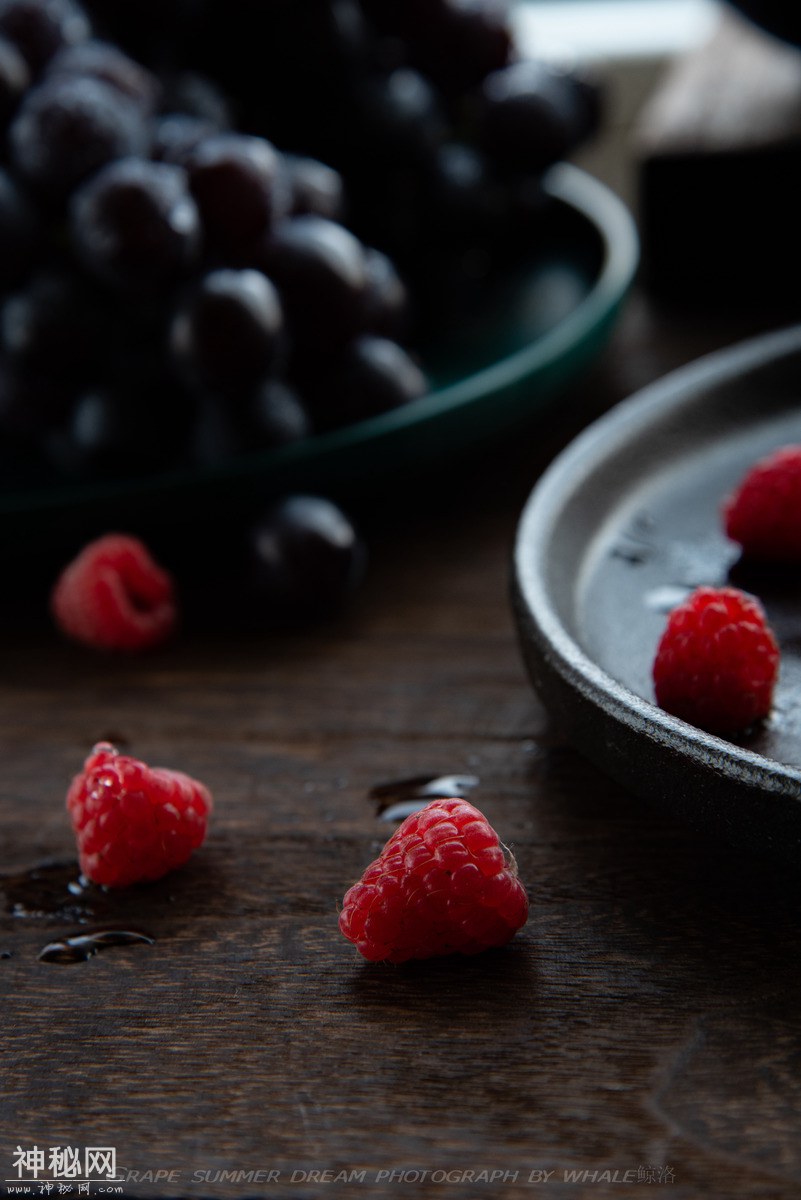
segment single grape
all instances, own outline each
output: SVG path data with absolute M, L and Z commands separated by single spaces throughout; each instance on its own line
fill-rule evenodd
M 495 177 L 482 153 L 474 147 L 464 142 L 449 142 L 441 147 L 431 173 L 430 188 L 430 202 L 426 216 L 427 231 L 433 241 L 464 244 L 474 239 L 492 238 L 503 230 L 509 207 L 509 186 Z
M 251 530 L 251 580 L 256 595 L 268 608 L 301 615 L 321 614 L 337 608 L 355 588 L 363 576 L 365 561 L 364 548 L 351 523 L 342 511 L 330 501 L 315 496 L 297 495 L 278 501 Z
M 73 244 L 79 257 L 97 278 L 115 287 L 150 290 L 170 285 L 180 280 L 193 265 L 199 253 L 201 234 L 199 213 L 187 186 L 186 172 L 174 165 L 127 158 L 107 165 L 76 193 L 71 204 L 70 223 Z
M 370 159 L 364 165 L 374 171 L 376 159 L 413 168 L 429 163 L 445 133 L 446 126 L 439 101 L 433 87 L 418 71 L 401 67 L 382 79 L 371 79 L 365 84 L 362 94 L 361 131 L 353 131 L 353 138 L 364 141 Z
M 49 80 L 27 93 L 9 130 L 12 163 L 24 180 L 49 198 L 65 196 L 84 180 L 113 159 L 145 152 L 148 144 L 148 131 L 141 111 L 126 101 L 119 91 L 96 79 L 80 76 Z
M 267 139 L 239 134 L 223 133 L 207 139 L 198 144 L 188 163 L 191 189 L 201 213 L 205 231 L 211 240 L 228 249 L 245 248 L 270 229 L 287 211 L 290 201 L 290 189 L 281 157 Z
M 48 79 L 79 77 L 84 76 L 99 80 L 113 88 L 148 115 L 153 113 L 159 101 L 160 85 L 155 76 L 113 44 L 97 40 L 91 40 L 60 50 L 48 66 Z
M 283 311 L 276 288 L 268 278 L 256 269 L 221 269 L 212 272 L 205 277 L 189 300 L 176 314 L 170 333 L 170 344 L 176 363 L 190 377 L 206 387 L 228 394 L 250 387 L 270 370 L 280 349 L 283 331 Z
M 482 84 L 478 111 L 481 143 L 488 156 L 502 168 L 517 171 L 541 170 L 568 154 L 583 137 L 588 119 L 587 101 L 569 74 L 540 62 L 523 61 L 489 75 Z
M 288 316 L 290 331 L 294 338 L 306 345 L 327 349 L 344 344 L 364 328 L 367 279 L 364 248 L 357 238 L 342 226 L 318 216 L 306 215 L 284 221 L 263 244 L 258 256 L 259 264 L 278 286 Z
M 83 10 L 71 0 L 0 0 L 0 34 L 16 44 L 34 73 L 38 73 L 61 47 L 75 45 L 88 39 L 91 35 L 91 26 Z
M 30 73 L 26 61 L 17 48 L 5 38 L 0 35 L 0 131 L 5 130 L 30 82 Z
M 442 19 L 429 44 L 420 43 L 420 62 L 436 82 L 448 92 L 460 94 L 477 85 L 489 74 L 506 66 L 511 58 L 513 43 L 508 17 L 509 0 L 444 0 Z
M 283 155 L 291 190 L 291 216 L 314 214 L 335 221 L 341 221 L 345 210 L 345 195 L 343 179 L 339 172 L 316 159 L 295 155 Z

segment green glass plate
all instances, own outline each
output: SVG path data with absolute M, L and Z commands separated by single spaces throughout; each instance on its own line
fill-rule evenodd
M 603 185 L 570 164 L 559 164 L 548 173 L 544 184 L 551 201 L 544 211 L 540 246 L 488 296 L 485 308 L 468 326 L 443 334 L 422 350 L 422 362 L 433 384 L 430 394 L 389 413 L 288 446 L 238 458 L 221 467 L 176 471 L 155 477 L 52 486 L 0 494 L 0 536 L 4 541 L 61 535 L 98 526 L 139 528 L 154 519 L 179 518 L 212 507 L 217 514 L 285 492 L 302 490 L 335 495 L 453 455 L 538 415 L 600 348 L 613 323 L 638 264 L 638 243 L 633 220 L 623 204 Z

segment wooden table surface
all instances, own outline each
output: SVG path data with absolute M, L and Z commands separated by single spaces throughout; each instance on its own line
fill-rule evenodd
M 588 419 L 666 369 L 776 322 L 765 312 L 731 319 L 659 314 L 636 295 L 607 351 L 550 419 L 471 463 L 446 467 L 435 477 L 394 481 L 399 492 L 364 506 L 372 556 L 368 581 L 346 614 L 312 631 L 253 636 L 194 631 L 157 654 L 132 662 L 100 659 L 60 642 L 44 619 L 2 629 L 0 667 L 0 1015 L 0 1178 L 12 1179 L 15 1148 L 114 1147 L 125 1196 L 320 1196 L 341 1173 L 356 1172 L 345 1194 L 521 1196 L 548 1189 L 557 1196 L 646 1195 L 789 1198 L 801 1190 L 801 899 L 788 873 L 705 841 L 614 786 L 561 740 L 523 676 L 507 599 L 510 545 L 520 507 L 543 465 Z M 367 795 L 374 784 L 397 777 L 444 772 L 474 773 L 481 782 L 472 797 L 514 849 L 532 901 L 529 924 L 508 948 L 474 959 L 392 967 L 365 964 L 337 930 L 337 904 L 391 831 Z M 148 761 L 182 768 L 206 782 L 217 799 L 209 840 L 188 867 L 164 882 L 110 899 L 71 895 L 65 887 L 78 874 L 62 797 L 92 742 L 107 736 Z M 118 947 L 72 966 L 38 961 L 48 941 L 95 925 L 145 930 L 155 944 Z

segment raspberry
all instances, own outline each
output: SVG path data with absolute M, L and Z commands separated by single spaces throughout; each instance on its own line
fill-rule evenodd
M 85 761 L 83 771 L 73 779 L 66 802 L 76 836 L 82 873 L 96 883 L 110 887 L 124 887 L 135 883 L 155 880 L 183 864 L 204 840 L 212 799 L 206 787 L 182 773 L 162 768 L 151 768 L 141 761 L 120 754 L 109 743 L 98 743 Z
M 740 544 L 745 554 L 750 558 L 782 562 L 801 561 L 801 446 L 789 445 L 779 449 L 753 466 L 730 497 L 725 501 L 723 512 L 725 530 L 729 538 Z
M 74 640 L 95 648 L 106 650 L 137 651 L 155 646 L 167 639 L 174 629 L 177 618 L 172 579 L 153 560 L 143 543 L 129 535 L 109 534 L 89 544 L 61 574 L 51 595 L 51 610 L 61 630 Z
M 755 599 L 736 589 L 701 587 L 671 612 L 655 658 L 653 673 L 657 703 L 666 711 L 708 731 L 720 733 L 742 731 L 769 714 L 779 665 L 779 649 L 760 605 Z
M 528 900 L 513 858 L 504 854 L 497 835 L 481 812 L 463 799 L 437 799 L 405 820 L 355 886 L 346 893 L 339 921 L 340 929 L 368 960 L 396 962 L 456 953 L 473 954 L 504 944 L 527 922 Z

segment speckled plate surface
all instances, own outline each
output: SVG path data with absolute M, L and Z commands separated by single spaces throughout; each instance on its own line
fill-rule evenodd
M 801 856 L 801 571 L 746 568 L 721 528 L 720 503 L 756 458 L 787 442 L 801 443 L 801 326 L 759 338 L 679 370 L 625 402 L 584 432 L 550 467 L 531 496 L 520 521 L 515 552 L 515 608 L 524 656 L 535 686 L 567 735 L 594 761 L 631 790 L 742 846 L 770 849 L 797 859 Z M 764 725 L 732 742 L 707 734 L 660 710 L 652 699 L 651 666 L 668 611 L 698 585 L 730 583 L 760 596 L 782 647 L 782 665 L 774 712 Z
M 97 519 L 119 523 L 193 519 L 201 510 L 217 512 L 291 490 L 333 491 L 365 481 L 386 480 L 428 462 L 447 461 L 452 455 L 543 411 L 601 347 L 614 322 L 638 263 L 638 243 L 633 220 L 619 199 L 590 175 L 566 163 L 550 170 L 543 184 L 550 197 L 538 246 L 496 290 L 469 329 L 444 333 L 424 349 L 423 364 L 433 383 L 432 391 L 417 401 L 377 417 L 274 450 L 247 455 L 212 469 L 180 470 L 154 477 L 0 491 L 0 541 L 57 535 Z

